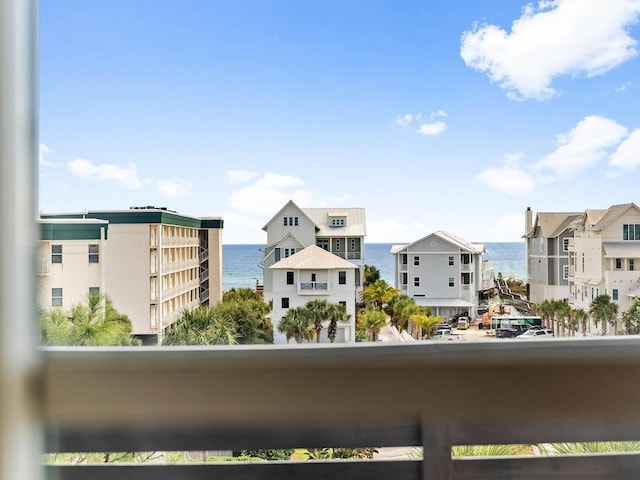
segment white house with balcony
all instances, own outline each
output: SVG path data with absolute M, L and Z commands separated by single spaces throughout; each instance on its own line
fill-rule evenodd
M 592 322 L 588 327 L 588 332 L 592 334 L 615 334 L 616 330 L 621 329 L 620 314 L 629 307 L 634 300 L 640 296 L 640 269 L 635 267 L 640 267 L 640 208 L 632 202 L 613 206 L 603 210 L 586 210 L 574 225 L 574 235 L 569 244 L 569 302 L 572 308 L 581 308 L 588 312 L 591 303 L 599 294 L 608 294 L 613 302 L 618 305 L 618 319 L 615 325 L 605 325 L 600 324 L 596 327 Z
M 286 343 L 286 336 L 279 332 L 277 327 L 280 320 L 291 308 L 302 307 L 308 302 L 314 300 L 325 300 L 330 303 L 343 305 L 349 317 L 348 322 L 338 324 L 338 328 L 335 343 L 355 342 L 355 310 L 357 298 L 357 290 L 355 273 L 358 268 L 352 263 L 315 245 L 311 245 L 277 262 L 269 267 L 273 280 L 273 288 L 272 293 L 273 307 L 271 317 L 274 327 L 274 343 Z M 327 331 L 328 322 L 325 322 L 320 343 L 329 342 Z
M 410 244 L 392 246 L 391 253 L 395 258 L 395 286 L 402 294 L 414 299 L 417 304 L 431 308 L 433 315 L 447 317 L 463 313 L 475 318 L 480 301 L 480 293 L 491 285 L 485 283 L 483 257 L 485 249 L 483 244 L 472 243 L 443 231 L 438 231 Z
M 301 208 L 292 201 L 288 201 L 266 224 L 263 229 L 267 234 L 267 244 L 262 248 L 263 256 L 261 263 L 263 270 L 264 296 L 266 301 L 272 300 L 275 288 L 272 271 L 270 266 L 310 246 L 315 245 L 332 254 L 349 262 L 356 267 L 354 272 L 356 285 L 358 292 L 362 290 L 363 269 L 365 264 L 364 249 L 364 239 L 366 235 L 366 225 L 365 208 Z

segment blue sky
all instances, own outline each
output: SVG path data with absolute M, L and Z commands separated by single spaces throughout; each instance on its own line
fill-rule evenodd
M 471 1 L 429 0 L 108 0 L 40 0 L 40 210 L 48 213 L 92 209 L 125 209 L 135 205 L 164 206 L 187 215 L 224 217 L 223 243 L 266 243 L 263 227 L 290 198 L 301 207 L 357 207 L 367 209 L 367 242 L 412 242 L 440 229 L 474 242 L 521 241 L 526 207 L 535 211 L 580 211 L 637 201 L 640 164 L 640 0 Z

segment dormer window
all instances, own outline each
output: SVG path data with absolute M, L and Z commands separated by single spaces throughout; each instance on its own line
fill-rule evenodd
M 335 227 L 344 226 L 345 226 L 346 222 L 345 218 L 331 218 L 330 221 L 330 225 Z

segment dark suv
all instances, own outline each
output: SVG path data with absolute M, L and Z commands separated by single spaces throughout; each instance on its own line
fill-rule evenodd
M 514 338 L 523 333 L 532 327 L 529 325 L 513 325 L 507 328 L 502 328 L 496 329 L 495 334 L 497 338 Z

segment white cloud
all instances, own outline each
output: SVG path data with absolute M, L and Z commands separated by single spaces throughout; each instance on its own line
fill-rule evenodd
M 425 135 L 438 135 L 446 130 L 446 125 L 443 121 L 439 121 L 419 125 L 418 133 Z M 426 116 L 421 113 L 409 114 L 400 115 L 396 118 L 395 123 L 403 128 L 413 123 L 420 122 Z M 445 111 L 441 109 L 430 113 L 427 117 L 431 120 L 441 117 L 446 117 L 447 115 Z
M 230 205 L 241 212 L 251 215 L 263 217 L 275 214 L 286 202 L 292 199 L 301 206 L 311 204 L 312 195 L 310 191 L 303 189 L 304 181 L 297 177 L 285 176 L 267 172 L 252 185 L 244 187 L 230 194 L 228 198 Z
M 245 182 L 254 178 L 259 175 L 257 172 L 253 172 L 241 170 L 231 170 L 226 172 L 227 177 L 230 183 L 240 183 Z
M 414 120 L 415 116 L 412 114 L 406 114 L 397 117 L 395 123 L 400 126 L 402 127 L 406 127 L 408 125 Z
M 522 214 L 516 214 L 512 215 L 504 216 L 497 219 L 492 222 L 491 235 L 495 236 L 498 239 L 510 238 L 517 239 L 521 237 L 525 227 L 524 222 L 524 218 Z M 484 240 L 488 242 L 493 240 Z
M 557 135 L 559 147 L 553 152 L 544 156 L 533 167 L 534 171 L 539 172 L 546 169 L 563 178 L 572 178 L 585 169 L 591 167 L 594 163 L 608 155 L 607 149 L 614 147 L 627 135 L 627 129 L 613 120 L 595 115 L 591 115 L 580 121 L 567 135 Z
M 181 180 L 158 180 L 156 183 L 156 188 L 158 193 L 163 196 L 171 198 L 181 198 L 187 196 L 191 194 L 191 183 Z
M 620 93 L 625 91 L 633 84 L 630 82 L 625 82 L 625 83 L 615 89 L 616 94 L 617 93 Z
M 143 180 L 138 177 L 138 169 L 135 163 L 128 163 L 126 167 L 122 167 L 112 164 L 105 164 L 94 165 L 91 161 L 79 158 L 68 162 L 67 166 L 71 173 L 81 178 L 102 181 L 115 181 L 122 187 L 128 189 L 137 189 L 150 182 L 147 178 Z
M 427 235 L 428 230 L 424 225 L 419 222 L 413 222 L 401 223 L 395 219 L 388 218 L 379 220 L 367 219 L 367 236 L 365 241 L 371 243 L 407 243 L 415 241 Z
M 635 170 L 640 164 L 640 129 L 635 129 L 623 142 L 619 144 L 615 152 L 611 155 L 609 164 L 614 167 L 618 167 L 623 170 Z
M 49 147 L 44 144 L 39 144 L 39 165 L 44 166 L 52 167 L 56 165 L 55 163 L 50 161 L 45 158 L 45 156 L 51 153 L 52 153 L 52 151 Z
M 445 131 L 447 127 L 446 123 L 441 121 L 437 121 L 432 123 L 421 124 L 418 129 L 418 133 L 425 136 L 436 136 L 441 134 Z
M 530 193 L 536 186 L 536 180 L 527 172 L 514 163 L 508 162 L 503 167 L 489 167 L 476 176 L 476 180 L 483 184 L 488 189 L 514 195 L 518 195 Z
M 637 22 L 640 9 L 640 0 L 608 0 L 605 7 L 602 2 L 578 0 L 553 0 L 538 3 L 537 8 L 530 4 L 523 9 L 521 17 L 513 22 L 510 33 L 495 25 L 476 25 L 470 30 L 464 32 L 461 39 L 461 56 L 468 66 L 482 72 L 486 72 L 490 79 L 508 92 L 508 97 L 522 99 L 531 98 L 543 100 L 551 97 L 557 93 L 551 85 L 555 77 L 566 75 L 592 77 L 606 72 L 635 56 L 637 41 L 630 36 L 627 30 L 629 26 Z

